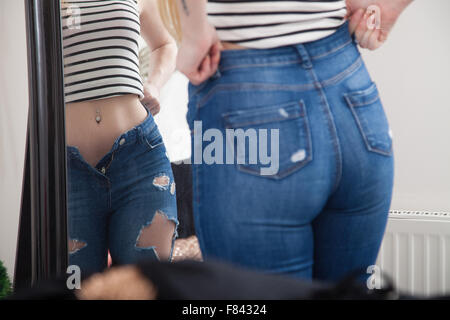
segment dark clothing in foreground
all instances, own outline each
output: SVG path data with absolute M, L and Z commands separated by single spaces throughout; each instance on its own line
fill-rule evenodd
M 218 262 L 207 261 L 209 262 L 185 261 L 174 263 L 150 261 L 137 264 L 144 276 L 148 278 L 156 287 L 158 292 L 157 299 L 164 300 L 270 300 L 319 299 L 394 299 L 399 298 L 394 292 L 393 287 L 382 290 L 367 290 L 366 286 L 357 281 L 357 276 L 351 276 L 336 284 L 328 284 L 305 280 L 294 279 L 286 276 L 264 274 L 243 269 Z M 76 299 L 74 291 L 67 289 L 66 279 L 57 279 L 44 282 L 33 288 L 20 290 L 10 297 L 11 300 L 22 299 L 53 299 L 72 300 Z

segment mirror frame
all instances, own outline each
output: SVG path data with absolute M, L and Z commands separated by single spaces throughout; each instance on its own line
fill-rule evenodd
M 14 289 L 34 286 L 37 282 L 66 274 L 68 262 L 67 235 L 67 194 L 66 179 L 67 175 L 66 150 L 63 57 L 60 0 L 24 0 L 26 21 L 28 65 L 29 105 L 27 138 L 22 193 L 22 198 L 16 256 L 14 283 Z

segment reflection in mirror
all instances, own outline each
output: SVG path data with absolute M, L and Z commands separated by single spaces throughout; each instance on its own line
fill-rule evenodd
M 84 274 L 101 271 L 108 266 L 108 254 L 114 265 L 134 263 L 143 259 L 171 260 L 178 223 L 174 176 L 164 143 L 154 119 L 160 109 L 159 92 L 174 71 L 176 46 L 161 23 L 155 1 L 100 1 L 62 0 L 62 26 L 63 30 L 68 181 L 69 264 L 79 266 Z M 147 42 L 150 52 L 145 70 L 146 78 L 141 77 L 139 56 L 141 36 Z

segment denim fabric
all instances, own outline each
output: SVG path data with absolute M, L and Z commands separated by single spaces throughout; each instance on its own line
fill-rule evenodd
M 162 213 L 178 226 L 175 191 L 170 188 L 174 180 L 171 167 L 162 138 L 151 114 L 149 113 L 144 122 L 123 134 L 115 140 L 111 150 L 99 161 L 95 168 L 85 161 L 76 146 L 67 146 L 69 180 L 68 184 L 69 194 L 68 211 L 70 239 L 86 244 L 83 248 L 69 254 L 69 265 L 78 265 L 85 274 L 100 271 L 107 266 L 107 250 L 110 251 L 114 264 L 127 264 L 149 259 L 158 259 L 156 247 L 138 247 L 136 243 L 142 227 L 150 225 L 156 212 Z M 162 188 L 153 184 L 154 177 L 167 176 L 170 180 L 169 186 Z
M 203 132 L 212 128 L 218 129 L 225 137 L 225 129 L 279 129 L 279 168 L 272 175 L 262 175 L 260 170 L 268 165 L 259 163 L 210 164 L 193 162 L 193 201 L 195 225 L 203 255 L 206 259 L 213 258 L 272 273 L 285 273 L 296 277 L 335 280 L 356 269 L 365 268 L 375 263 L 386 225 L 393 187 L 393 153 L 390 129 L 379 95 L 377 87 L 370 77 L 346 23 L 331 36 L 314 42 L 272 49 L 256 49 L 223 51 L 217 74 L 198 86 L 189 85 L 189 107 L 187 118 L 192 131 L 195 126 L 194 121 L 201 121 Z M 201 145 L 193 133 L 192 154 L 201 152 L 208 144 L 208 136 Z M 249 151 L 246 145 L 239 145 L 236 138 L 231 143 L 236 155 L 239 148 Z

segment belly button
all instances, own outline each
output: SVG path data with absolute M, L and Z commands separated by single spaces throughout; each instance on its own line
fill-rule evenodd
M 99 109 L 97 109 L 96 112 L 96 117 L 95 119 L 98 124 L 101 122 L 102 118 L 101 119 L 101 114 Z

